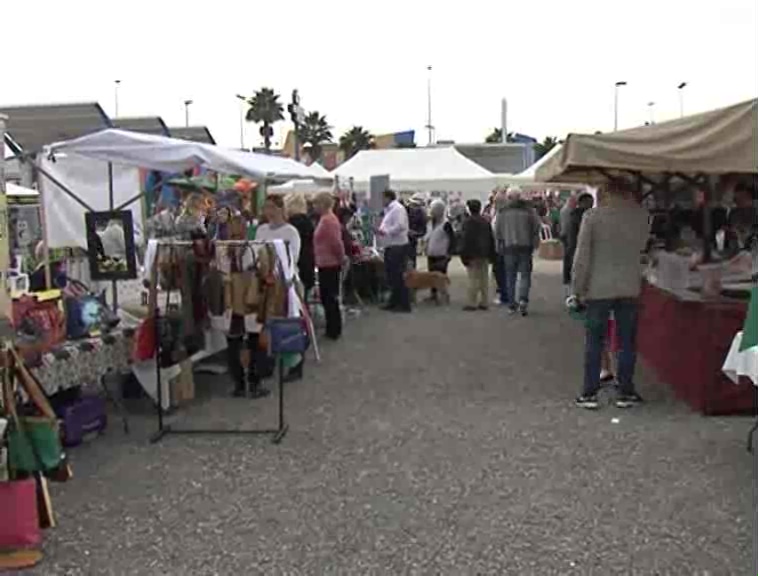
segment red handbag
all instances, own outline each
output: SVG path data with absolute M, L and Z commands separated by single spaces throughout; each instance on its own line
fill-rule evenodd
M 0 549 L 4 550 L 37 547 L 41 544 L 41 536 L 38 509 L 36 480 L 31 477 L 26 479 L 7 482 L 0 482 L 0 508 L 3 512 L 0 524 Z

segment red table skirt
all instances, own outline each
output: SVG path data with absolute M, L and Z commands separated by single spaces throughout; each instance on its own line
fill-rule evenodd
M 672 294 L 649 284 L 645 283 L 642 291 L 638 343 L 639 353 L 661 380 L 672 386 L 677 397 L 689 404 L 692 408 L 706 415 L 744 414 L 753 412 L 754 387 L 750 385 L 736 385 L 723 374 L 722 367 L 735 334 L 742 328 L 747 310 L 747 303 L 728 301 L 701 302 L 697 301 L 683 301 Z

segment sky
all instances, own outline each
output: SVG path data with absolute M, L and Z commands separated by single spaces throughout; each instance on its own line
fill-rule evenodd
M 219 144 L 239 148 L 241 105 L 235 94 L 251 95 L 261 87 L 273 87 L 287 103 L 292 89 L 298 88 L 304 109 L 325 114 L 337 137 L 351 126 L 360 125 L 375 134 L 414 129 L 418 144 L 426 144 L 428 65 L 431 71 L 432 119 L 438 139 L 480 143 L 500 121 L 501 98 L 508 99 L 508 130 L 539 137 L 613 130 L 615 81 L 628 82 L 619 92 L 619 128 L 638 126 L 651 118 L 658 122 L 680 116 L 678 84 L 688 82 L 683 92 L 685 113 L 695 113 L 758 97 L 758 0 L 579 0 L 430 2 L 425 0 L 241 2 L 222 0 L 192 3 L 173 1 L 0 0 L 4 57 L 0 79 L 0 105 L 98 101 L 111 116 L 115 109 L 115 80 L 119 79 L 119 116 L 161 115 L 169 125 L 184 125 L 184 100 L 192 99 L 190 124 L 208 126 Z M 260 145 L 257 126 L 244 126 L 245 147 Z M 290 122 L 278 123 L 274 143 L 280 142 Z

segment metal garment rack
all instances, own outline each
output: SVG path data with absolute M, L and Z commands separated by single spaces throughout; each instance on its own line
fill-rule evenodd
M 158 429 L 150 438 L 150 443 L 156 443 L 169 434 L 186 435 L 271 435 L 273 443 L 277 444 L 281 442 L 288 430 L 284 415 L 284 361 L 281 354 L 277 354 L 278 392 L 278 423 L 276 428 L 250 429 L 230 429 L 208 428 L 190 429 L 176 428 L 165 423 L 163 406 L 164 388 L 160 358 L 161 354 L 159 322 L 160 316 L 160 309 L 157 303 L 154 309 L 154 323 L 156 347 L 156 376 Z M 191 246 L 196 243 L 192 241 L 159 241 L 156 248 L 155 260 L 151 269 L 151 290 L 155 290 L 157 286 L 157 263 L 162 247 Z M 254 245 L 273 245 L 272 241 L 262 241 L 246 240 L 244 241 L 211 241 L 215 246 L 237 246 L 242 247 Z M 289 243 L 285 241 L 289 257 Z M 309 333 L 313 326 L 309 324 Z

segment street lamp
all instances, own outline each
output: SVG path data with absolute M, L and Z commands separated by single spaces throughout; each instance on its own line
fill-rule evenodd
M 189 127 L 189 106 L 193 104 L 193 100 L 189 99 L 191 100 L 186 100 L 184 101 L 185 111 L 185 127 Z
M 432 121 L 432 94 L 431 81 L 432 67 L 430 64 L 427 68 L 428 77 L 427 75 L 427 102 L 428 108 L 427 123 L 426 127 L 428 131 L 428 145 L 431 146 L 433 142 L 434 127 Z
M 650 118 L 649 123 L 650 121 L 650 125 L 653 125 L 655 123 L 654 118 L 654 110 L 655 102 L 652 102 L 652 101 L 647 104 L 648 106 Z
M 618 131 L 618 110 L 619 92 L 619 88 L 627 85 L 627 81 L 619 81 L 615 83 L 614 104 L 614 131 Z
M 244 106 L 247 102 L 247 98 L 237 93 L 236 98 L 238 99 L 243 103 L 240 109 L 240 123 L 239 127 L 240 131 L 240 148 L 244 150 L 245 146 L 244 145 L 244 127 L 245 111 Z
M 114 98 L 115 102 L 114 111 L 114 118 L 117 118 L 119 115 L 119 89 L 121 81 L 116 79 L 114 82 L 115 85 L 114 90 Z
M 678 89 L 680 109 L 680 118 L 684 116 L 684 89 L 687 85 L 687 82 L 683 82 L 678 85 Z

